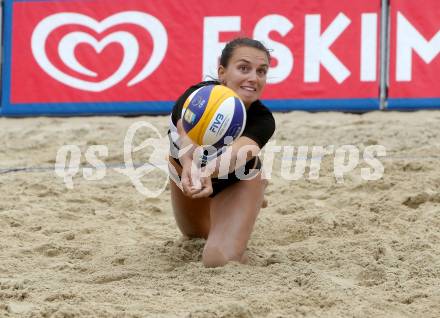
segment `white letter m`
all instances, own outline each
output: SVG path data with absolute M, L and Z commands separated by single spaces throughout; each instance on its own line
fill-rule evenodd
M 396 81 L 412 81 L 412 49 L 422 58 L 425 63 L 429 64 L 440 52 L 440 31 L 438 31 L 434 37 L 428 42 L 413 26 L 399 11 L 397 14 L 397 50 Z

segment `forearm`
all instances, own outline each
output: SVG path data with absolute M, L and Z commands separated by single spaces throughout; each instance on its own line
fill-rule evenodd
M 257 143 L 253 140 L 247 137 L 240 137 L 230 145 L 226 147 L 226 151 L 216 158 L 208 162 L 208 163 L 203 169 L 203 175 L 206 176 L 216 177 L 225 175 L 233 172 L 238 168 L 246 164 L 246 162 L 259 153 L 260 149 Z M 179 159 L 183 167 L 184 166 L 191 167 L 192 165 L 199 166 L 200 162 L 202 148 L 190 139 L 184 130 L 180 120 L 177 124 L 177 128 L 179 135 L 180 146 L 179 155 Z
M 179 120 L 176 126 L 177 126 L 177 130 L 179 135 L 179 147 L 178 158 L 183 167 L 184 164 L 191 164 L 195 155 L 195 150 L 197 149 L 198 145 L 193 142 L 187 135 L 185 131 L 182 126 L 181 121 Z
M 226 149 L 221 155 L 209 162 L 205 168 L 206 172 L 211 174 L 211 177 L 216 177 L 225 175 L 234 172 L 238 168 L 243 166 L 248 161 L 252 158 L 258 155 L 260 149 L 256 143 L 252 139 L 245 137 L 241 137 L 228 146 Z

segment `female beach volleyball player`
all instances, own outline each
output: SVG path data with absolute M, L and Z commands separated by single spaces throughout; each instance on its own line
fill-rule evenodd
M 261 42 L 248 38 L 236 38 L 228 43 L 223 49 L 218 69 L 218 81 L 210 81 L 202 82 L 189 88 L 177 101 L 172 111 L 170 127 L 170 173 L 177 172 L 181 181 L 181 187 L 175 175 L 170 185 L 172 206 L 178 227 L 185 236 L 192 238 L 201 237 L 207 240 L 203 251 L 202 260 L 204 265 L 209 267 L 222 266 L 231 261 L 248 262 L 245 250 L 257 216 L 264 200 L 264 192 L 267 182 L 261 175 L 261 162 L 257 155 L 259 151 L 268 141 L 275 131 L 275 121 L 270 111 L 259 100 L 266 83 L 266 77 L 270 61 L 270 53 Z M 227 151 L 214 161 L 214 166 L 210 177 L 194 173 L 193 151 L 196 147 L 185 133 L 180 119 L 183 105 L 188 96 L 198 88 L 211 84 L 219 84 L 227 86 L 237 93 L 246 107 L 247 121 L 242 135 L 232 143 Z M 228 154 L 231 165 L 227 175 L 220 175 L 220 158 Z M 238 178 L 235 170 L 244 169 L 245 178 Z M 239 150 L 246 146 L 249 151 L 245 152 Z M 179 154 L 179 149 L 190 149 Z M 244 152 L 244 158 L 237 157 Z

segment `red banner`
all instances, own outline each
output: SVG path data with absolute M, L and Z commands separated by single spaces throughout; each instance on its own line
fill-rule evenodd
M 380 0 L 370 1 L 347 1 L 319 0 L 314 1 L 276 0 L 269 1 L 245 0 L 201 1 L 141 0 L 81 0 L 75 1 L 21 1 L 12 3 L 11 85 L 9 102 L 13 104 L 52 103 L 79 103 L 173 101 L 190 85 L 200 81 L 208 75 L 215 77 L 218 57 L 225 42 L 237 36 L 249 36 L 263 41 L 272 52 L 273 58 L 263 99 L 280 100 L 377 99 L 379 82 L 378 66 Z
M 440 22 L 439 18 L 440 8 L 440 1 L 436 0 L 424 0 L 422 5 L 420 2 L 411 0 L 391 0 L 391 18 L 390 75 L 389 98 L 440 98 L 440 86 L 438 82 L 438 74 L 440 74 Z

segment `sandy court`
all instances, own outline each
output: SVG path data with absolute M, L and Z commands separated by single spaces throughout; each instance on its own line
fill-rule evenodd
M 336 145 L 355 145 L 362 154 L 366 146 L 378 144 L 386 148 L 387 156 L 380 159 L 385 169 L 382 180 L 366 181 L 361 178 L 360 169 L 369 166 L 361 159 L 356 169 L 344 176 L 344 183 L 337 183 L 333 173 L 333 156 L 324 157 L 318 180 L 309 180 L 308 175 L 297 182 L 282 179 L 280 167 L 290 157 L 277 153 L 267 196 L 270 206 L 261 211 L 249 244 L 250 265 L 230 264 L 223 268 L 207 269 L 200 264 L 203 240 L 182 240 L 172 215 L 168 188 L 157 198 L 148 198 L 140 194 L 127 176 L 113 169 L 124 162 L 123 143 L 128 127 L 134 122 L 145 121 L 155 125 L 165 137 L 168 117 L 111 117 L 0 119 L 0 317 L 319 317 L 440 317 L 440 111 L 421 111 L 412 113 L 374 112 L 361 115 L 333 113 L 312 114 L 301 112 L 276 114 L 277 130 L 273 139 L 280 145 Z M 82 152 L 82 163 L 86 165 L 84 154 L 91 145 L 107 145 L 109 155 L 103 159 L 107 167 L 105 178 L 97 181 L 84 180 L 81 169 L 73 179 L 73 189 L 68 189 L 61 178 L 53 172 L 58 148 L 68 144 L 77 145 Z M 167 176 L 157 169 L 141 180 L 146 186 L 159 188 Z M 133 156 L 135 162 L 149 161 L 152 148 L 145 148 Z M 139 144 L 153 134 L 144 129 L 136 135 L 135 143 Z M 164 137 L 160 148 L 167 149 Z

